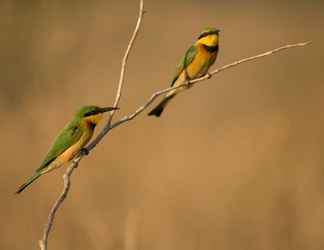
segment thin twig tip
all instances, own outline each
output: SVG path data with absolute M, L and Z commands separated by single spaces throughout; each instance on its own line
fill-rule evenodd
M 299 46 L 305 46 L 311 44 L 312 42 L 310 39 L 309 41 L 297 43 L 294 45 Z

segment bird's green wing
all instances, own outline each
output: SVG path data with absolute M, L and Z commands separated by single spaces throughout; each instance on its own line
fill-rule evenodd
M 192 45 L 186 52 L 184 56 L 182 57 L 180 62 L 177 67 L 175 75 L 172 81 L 171 88 L 177 80 L 178 78 L 186 67 L 193 61 L 197 53 L 197 49 L 195 45 Z
M 49 150 L 41 165 L 36 171 L 36 172 L 40 171 L 44 169 L 61 154 L 72 145 L 78 141 L 82 135 L 82 132 L 80 127 L 79 126 L 78 122 L 72 121 L 64 127 L 58 136 L 57 136 Z

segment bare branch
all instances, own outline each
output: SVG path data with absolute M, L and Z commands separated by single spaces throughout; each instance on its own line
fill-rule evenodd
M 230 68 L 234 67 L 242 63 L 246 62 L 253 61 L 260 58 L 274 54 L 283 50 L 285 50 L 291 48 L 302 47 L 307 45 L 311 43 L 311 41 L 309 41 L 305 42 L 297 43 L 293 44 L 289 44 L 263 53 L 250 57 L 239 60 L 229 64 L 223 66 L 211 72 L 210 71 L 210 75 L 206 75 L 200 78 L 195 79 L 190 81 L 191 85 L 192 84 L 211 78 L 209 77 L 211 76 L 227 69 Z
M 60 206 L 66 198 L 70 188 L 70 178 L 74 170 L 78 165 L 81 160 L 86 153 L 82 150 L 74 159 L 68 168 L 63 177 L 64 181 L 64 187 L 62 192 L 53 205 L 50 211 L 47 222 L 44 227 L 43 235 L 39 243 L 41 250 L 47 250 L 49 234 L 52 228 L 56 213 Z M 115 108 L 117 106 L 121 98 L 124 79 L 128 57 L 131 50 L 138 34 L 144 12 L 144 0 L 140 0 L 139 14 L 135 28 L 126 50 L 122 63 L 121 71 L 118 86 L 118 88 L 114 104 Z M 112 111 L 106 125 L 103 129 L 87 148 L 84 150 L 88 153 L 97 145 L 110 130 L 110 124 L 114 114 L 114 111 Z
M 64 201 L 69 191 L 71 183 L 70 178 L 74 170 L 79 164 L 79 163 L 84 156 L 95 148 L 98 143 L 106 136 L 109 131 L 133 119 L 143 112 L 148 107 L 160 96 L 172 90 L 186 86 L 190 83 L 192 85 L 204 80 L 208 79 L 213 75 L 242 63 L 255 60 L 278 52 L 290 48 L 305 46 L 311 42 L 307 42 L 303 43 L 299 43 L 286 45 L 257 55 L 239 60 L 221 67 L 211 72 L 210 74 L 194 80 L 188 81 L 179 86 L 167 88 L 153 93 L 149 99 L 133 113 L 122 118 L 114 123 L 111 122 L 115 111 L 112 111 L 106 125 L 93 141 L 87 146 L 85 151 L 81 151 L 74 159 L 71 163 L 63 177 L 64 179 L 64 187 L 62 192 L 51 208 L 48 218 L 47 224 L 44 227 L 44 231 L 42 239 L 39 243 L 41 250 L 47 250 L 48 237 L 51 230 L 56 213 L 60 206 Z M 143 0 L 140 0 L 140 9 L 136 27 L 129 43 L 122 63 L 122 67 L 114 106 L 118 106 L 122 93 L 123 85 L 126 68 L 127 60 L 130 52 L 138 33 L 144 12 L 144 7 Z
M 176 89 L 184 87 L 188 87 L 188 84 L 193 85 L 204 80 L 209 79 L 214 75 L 228 69 L 236 66 L 242 63 L 253 61 L 260 58 L 271 55 L 283 50 L 290 48 L 302 47 L 307 45 L 311 43 L 311 41 L 306 42 L 293 44 L 289 44 L 257 55 L 250 57 L 238 60 L 232 63 L 223 66 L 211 72 L 210 75 L 206 75 L 200 78 L 199 78 L 185 82 L 183 84 L 173 87 L 167 88 L 163 90 L 158 91 L 152 94 L 150 98 L 147 100 L 145 104 L 141 106 L 133 113 L 127 116 L 122 117 L 120 120 L 112 124 L 110 129 L 114 128 L 120 125 L 133 119 L 141 113 L 149 106 L 160 96 L 166 93 Z
M 114 103 L 114 107 L 117 107 L 121 98 L 124 80 L 124 76 L 126 71 L 126 67 L 129 55 L 130 52 L 138 35 L 143 16 L 145 13 L 144 8 L 144 4 L 143 0 L 140 0 L 140 4 L 138 17 L 136 25 L 133 33 L 126 50 L 122 63 L 119 82 L 118 83 L 118 88 L 116 96 Z M 109 117 L 107 122 L 103 129 L 98 134 L 86 148 L 89 152 L 98 144 L 109 131 L 111 128 L 111 122 L 116 110 L 112 110 Z
M 136 25 L 130 40 L 123 58 L 122 63 L 119 81 L 118 84 L 118 88 L 113 107 L 117 107 L 121 98 L 124 80 L 125 73 L 126 71 L 126 67 L 129 55 L 132 48 L 139 32 L 140 27 L 144 13 L 144 4 L 143 0 L 140 0 L 140 5 L 138 17 Z M 113 117 L 116 110 L 112 110 L 110 114 L 109 120 L 108 124 L 109 123 L 111 122 Z
M 63 176 L 64 183 L 64 187 L 62 192 L 53 205 L 50 211 L 47 222 L 44 227 L 44 230 L 42 240 L 39 241 L 40 249 L 43 250 L 47 250 L 48 241 L 48 237 L 53 225 L 53 223 L 57 211 L 60 206 L 66 198 L 70 188 L 71 184 L 70 178 L 72 174 L 74 169 L 77 168 L 78 165 L 81 159 L 81 155 L 74 159 Z

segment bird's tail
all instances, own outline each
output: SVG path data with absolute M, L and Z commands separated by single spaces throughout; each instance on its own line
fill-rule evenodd
M 32 183 L 43 174 L 39 173 L 41 172 L 38 172 L 36 173 L 28 179 L 25 183 L 20 186 L 16 192 L 16 194 L 17 194 L 21 193 L 24 189 Z
M 157 117 L 161 117 L 160 116 L 165 108 L 166 106 L 169 102 L 175 95 L 175 94 L 172 95 L 164 97 L 164 99 L 152 110 L 147 114 L 150 116 L 152 116 L 153 115 Z

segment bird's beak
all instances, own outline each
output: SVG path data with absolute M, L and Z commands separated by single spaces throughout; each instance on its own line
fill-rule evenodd
M 100 113 L 108 112 L 113 110 L 117 110 L 120 108 L 116 107 L 105 107 L 100 109 Z

